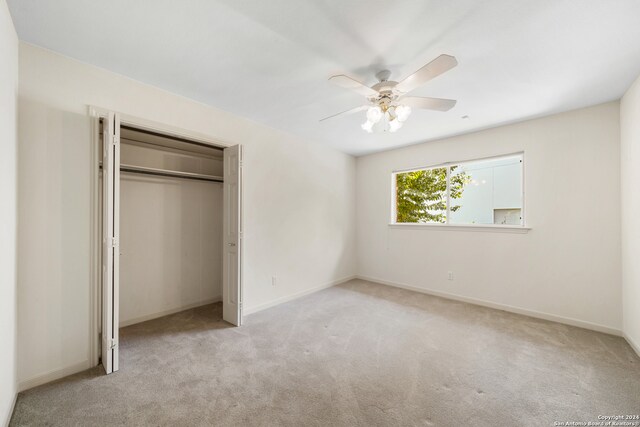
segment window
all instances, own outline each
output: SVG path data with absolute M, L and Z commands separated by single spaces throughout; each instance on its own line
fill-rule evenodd
M 522 184 L 523 154 L 518 154 L 479 160 L 441 165 L 433 167 L 393 173 L 394 192 L 393 223 L 407 223 L 465 225 L 490 225 L 523 226 L 523 188 Z

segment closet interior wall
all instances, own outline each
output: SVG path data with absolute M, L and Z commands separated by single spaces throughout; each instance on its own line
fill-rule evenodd
M 220 149 L 192 144 L 123 126 L 121 130 L 120 231 L 120 327 L 125 326 L 200 305 L 221 301 L 222 289 L 222 233 L 223 195 L 222 191 L 223 153 Z M 152 175 L 127 171 L 127 166 L 154 171 L 170 171 L 193 174 L 190 178 Z

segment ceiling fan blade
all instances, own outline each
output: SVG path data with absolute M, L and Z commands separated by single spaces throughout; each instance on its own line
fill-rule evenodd
M 455 67 L 458 63 L 455 57 L 449 55 L 443 54 L 421 68 L 413 74 L 409 76 L 395 86 L 395 89 L 403 93 L 407 93 L 422 85 L 432 79 Z
M 351 78 L 345 75 L 336 75 L 329 78 L 329 81 L 339 86 L 353 91 L 365 96 L 369 97 L 378 95 L 378 92 Z
M 442 111 L 448 111 L 456 105 L 456 100 L 445 99 L 425 97 L 404 97 L 399 100 L 400 104 L 406 105 L 415 108 Z
M 369 105 L 364 105 L 359 107 L 358 107 L 338 113 L 324 118 L 319 121 L 321 122 L 330 119 L 345 115 L 349 115 L 357 112 L 365 110 L 369 108 Z

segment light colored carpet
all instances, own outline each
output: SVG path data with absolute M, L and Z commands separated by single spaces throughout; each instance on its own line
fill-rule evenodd
M 623 338 L 356 280 L 247 317 L 245 326 L 233 328 L 221 321 L 221 304 L 191 310 L 121 329 L 121 371 L 106 377 L 98 367 L 19 394 L 11 425 L 142 425 L 377 426 L 417 425 L 454 426 L 551 426 L 556 421 L 596 421 L 599 415 L 640 414 L 640 360 Z

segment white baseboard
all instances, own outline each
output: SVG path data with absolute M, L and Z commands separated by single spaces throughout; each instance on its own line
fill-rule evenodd
M 19 382 L 18 387 L 19 392 L 21 392 L 40 385 L 45 384 L 90 368 L 91 364 L 88 359 L 81 362 L 76 363 L 64 368 L 53 370 L 46 373 L 37 375 L 26 380 Z
M 614 335 L 619 336 L 623 335 L 621 330 L 602 325 L 576 319 L 537 311 L 489 301 L 430 289 L 417 287 L 412 285 L 388 281 L 376 278 L 358 275 L 357 278 L 363 280 L 385 285 L 414 291 L 426 294 L 473 304 L 505 311 L 532 317 L 556 322 Z
M 640 345 L 633 340 L 630 336 L 625 333 L 623 333 L 623 336 L 630 346 L 636 353 L 640 358 Z
M 17 399 L 17 391 L 14 395 L 12 403 L 9 408 L 9 410 L 7 416 L 3 425 L 6 427 L 8 427 L 10 423 L 15 407 L 15 406 Z
M 243 311 L 243 315 L 249 315 L 293 300 L 319 291 L 328 288 L 344 283 L 356 278 L 355 274 L 329 282 L 303 291 L 282 297 L 276 299 L 265 303 L 250 307 L 245 308 Z
M 158 312 L 120 322 L 119 325 L 120 328 L 143 322 L 166 316 L 172 314 L 210 304 L 222 301 L 222 296 L 218 296 L 213 298 L 202 301 L 195 303 L 182 306 L 179 307 Z

